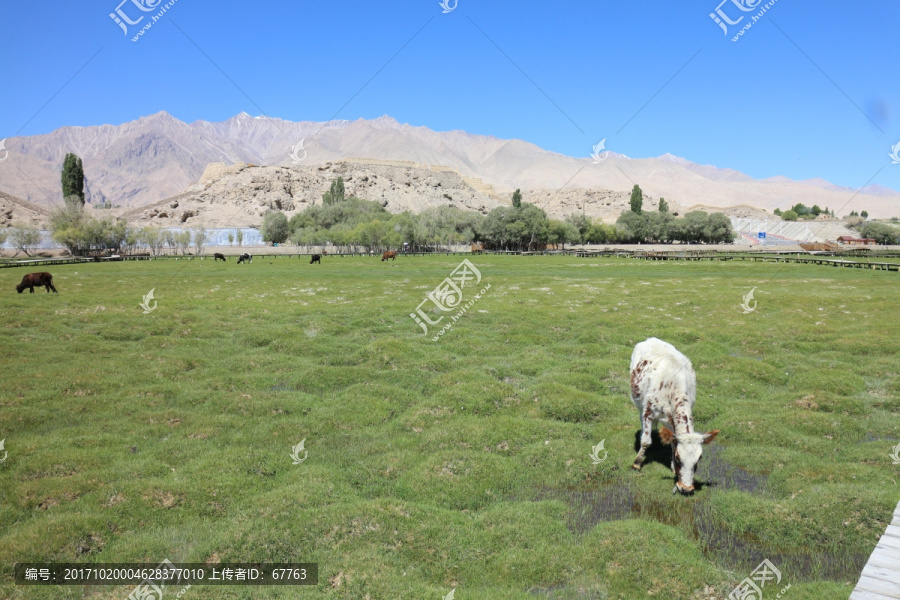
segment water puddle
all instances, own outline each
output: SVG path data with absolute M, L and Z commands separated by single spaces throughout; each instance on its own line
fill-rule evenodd
M 545 488 L 536 491 L 533 501 L 560 500 L 570 507 L 568 527 L 576 534 L 584 534 L 600 523 L 626 519 L 641 518 L 680 528 L 699 544 L 707 558 L 737 573 L 751 573 L 764 559 L 768 559 L 793 580 L 817 581 L 821 580 L 856 581 L 868 558 L 868 554 L 852 554 L 816 548 L 814 553 L 803 555 L 787 553 L 752 535 L 738 536 L 727 529 L 704 498 L 686 498 L 670 494 L 672 482 L 654 492 L 652 496 L 638 490 L 634 483 L 627 480 L 612 482 L 595 489 L 567 489 Z M 750 473 L 721 459 L 724 447 L 708 446 L 695 481 L 699 493 L 706 487 L 722 490 L 735 490 L 750 494 L 761 494 L 765 489 L 767 477 Z M 648 459 L 669 466 L 671 455 L 667 448 L 655 444 L 647 452 Z M 542 592 L 548 598 L 594 598 L 586 595 L 552 595 L 552 587 Z
M 605 600 L 609 597 L 604 593 L 598 590 L 577 587 L 572 585 L 558 585 L 545 588 L 532 588 L 527 591 L 536 598 L 541 598 L 549 600 Z

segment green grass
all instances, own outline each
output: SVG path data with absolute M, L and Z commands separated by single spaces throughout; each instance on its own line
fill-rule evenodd
M 846 599 L 900 496 L 900 472 L 887 455 L 900 440 L 896 273 L 785 264 L 663 262 L 562 257 L 472 257 L 490 290 L 435 343 L 408 316 L 462 257 L 402 257 L 395 262 L 328 256 L 320 266 L 296 259 L 259 259 L 246 267 L 203 260 L 73 265 L 52 268 L 59 295 L 14 293 L 24 269 L 0 269 L 1 308 L 0 435 L 10 455 L 0 466 L 0 598 L 124 598 L 132 587 L 16 587 L 10 582 L 14 563 L 29 561 L 134 562 L 318 562 L 321 570 L 318 588 L 193 586 L 183 598 L 256 598 L 439 599 L 455 587 L 457 600 L 541 598 L 722 598 L 766 556 L 781 568 L 792 599 Z M 639 419 L 628 395 L 628 366 L 633 345 L 652 335 L 671 342 L 693 360 L 698 375 L 697 428 L 720 429 L 717 452 L 702 463 L 698 480 L 708 483 L 692 498 L 673 497 L 669 466 L 651 461 L 639 475 L 630 471 Z M 304 438 L 310 455 L 301 465 L 291 465 L 290 448 Z M 588 453 L 603 438 L 609 458 L 594 466 Z M 138 303 L 154 287 L 158 309 L 144 315 Z M 744 315 L 738 304 L 755 285 L 756 311 Z

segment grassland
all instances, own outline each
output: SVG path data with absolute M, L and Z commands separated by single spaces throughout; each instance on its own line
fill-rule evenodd
M 900 387 L 896 273 L 785 264 L 656 262 L 562 257 L 472 257 L 490 290 L 436 343 L 408 316 L 460 261 L 460 257 L 399 258 L 396 262 L 328 256 L 320 266 L 295 259 L 257 259 L 247 267 L 207 260 L 74 265 L 51 268 L 59 294 L 15 294 L 23 269 L 0 269 L 2 371 L 0 375 L 0 433 L 9 455 L 0 466 L 0 598 L 124 598 L 133 587 L 14 587 L 13 563 L 31 561 L 132 562 L 318 562 L 321 576 L 316 588 L 193 586 L 182 598 L 317 598 L 438 600 L 455 588 L 456 600 L 639 598 L 721 599 L 766 556 L 781 568 L 790 599 L 845 599 L 900 497 L 900 471 L 888 454 L 900 440 Z M 652 335 L 672 342 L 691 358 L 698 373 L 697 428 L 722 430 L 697 475 L 702 488 L 691 498 L 674 497 L 666 452 L 656 447 L 643 473 L 630 472 L 639 420 L 628 395 L 628 364 L 633 345 Z M 308 459 L 292 465 L 290 448 L 305 438 Z M 138 303 L 153 287 L 158 306 L 144 315 Z M 595 466 L 588 454 L 603 439 L 608 458 Z M 745 314 L 738 304 L 755 285 L 755 311 Z

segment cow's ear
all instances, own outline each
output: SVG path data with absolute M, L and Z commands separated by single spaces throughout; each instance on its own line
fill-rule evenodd
M 674 439 L 675 436 L 673 432 L 664 427 L 660 427 L 659 434 L 661 442 L 665 445 L 670 445 Z
M 704 435 L 703 445 L 712 443 L 715 439 L 719 432 L 719 430 L 714 430 Z

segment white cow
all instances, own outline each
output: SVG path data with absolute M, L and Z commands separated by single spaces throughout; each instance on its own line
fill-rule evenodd
M 718 433 L 718 429 L 707 433 L 695 433 L 692 410 L 696 394 L 696 375 L 689 359 L 670 344 L 654 337 L 635 345 L 631 360 L 631 397 L 640 414 L 642 430 L 640 450 L 632 466 L 636 470 L 641 470 L 646 450 L 651 444 L 651 433 L 654 423 L 659 422 L 664 426 L 660 429 L 660 438 L 665 445 L 672 445 L 673 456 L 671 467 L 675 474 L 676 483 L 673 491 L 688 495 L 693 493 L 695 472 L 702 455 L 702 445 L 711 443 Z

